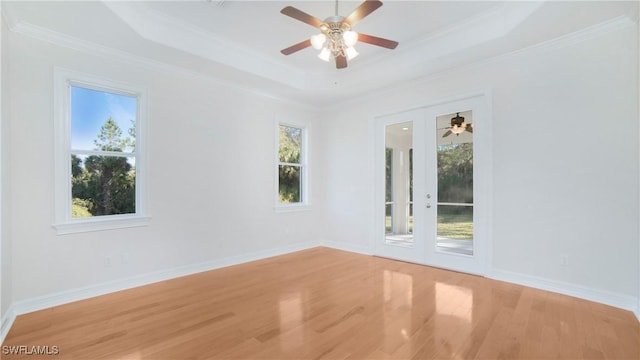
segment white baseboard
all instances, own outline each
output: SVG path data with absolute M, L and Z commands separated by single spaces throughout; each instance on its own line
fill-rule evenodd
M 373 255 L 373 251 L 369 247 L 341 242 L 326 240 L 321 241 L 321 246 L 355 253 L 366 255 Z
M 60 292 L 24 300 L 11 304 L 8 310 L 2 314 L 0 321 L 0 343 L 3 342 L 17 316 L 27 313 L 110 293 L 202 272 L 308 249 L 318 246 L 322 246 L 367 255 L 372 255 L 372 250 L 365 246 L 354 245 L 342 242 L 327 241 L 321 243 L 309 242 L 291 245 L 279 248 L 259 251 L 197 264 L 188 265 L 156 272 Z M 632 311 L 640 322 L 640 311 L 637 298 L 628 295 L 609 292 L 564 282 L 558 281 L 498 269 L 494 269 L 486 276 L 493 279 L 554 292 L 589 300 Z
M 517 284 L 525 286 L 549 291 L 579 298 L 604 304 L 634 312 L 640 321 L 639 310 L 637 304 L 637 298 L 633 296 L 596 289 L 570 283 L 529 275 L 498 269 L 494 269 L 486 276 L 493 279 Z
M 636 297 L 624 294 L 615 293 L 583 286 L 575 284 L 538 277 L 499 269 L 493 269 L 485 276 L 493 279 L 553 292 L 601 303 L 630 311 L 634 313 L 640 323 L 640 305 Z M 355 245 L 343 242 L 324 240 L 320 244 L 326 247 L 367 255 L 373 255 L 373 250 L 365 246 Z
M 228 257 L 207 262 L 183 266 L 165 270 L 107 282 L 45 295 L 16 302 L 12 304 L 2 318 L 2 323 L 0 343 L 3 341 L 14 321 L 16 316 L 44 309 L 69 303 L 132 288 L 189 275 L 275 256 L 286 254 L 319 246 L 317 242 L 306 242 L 273 249 L 263 250 L 241 255 Z
M 4 340 L 15 320 L 16 316 L 13 306 L 10 306 L 2 315 L 0 319 L 0 345 Z

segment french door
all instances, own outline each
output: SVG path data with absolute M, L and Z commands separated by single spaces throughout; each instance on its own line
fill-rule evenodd
M 376 220 L 375 253 L 380 256 L 477 274 L 484 274 L 489 233 L 490 169 L 490 129 L 485 96 L 480 95 L 375 118 L 376 198 Z
M 423 222 L 414 220 L 423 218 L 425 213 L 415 195 L 425 192 L 424 184 L 413 180 L 423 177 L 424 167 L 417 165 L 422 163 L 424 159 L 423 154 L 415 148 L 420 148 L 420 135 L 425 131 L 424 108 L 395 114 L 376 119 L 376 173 L 375 177 L 376 183 L 376 240 L 375 253 L 381 256 L 418 263 L 424 263 L 425 246 Z

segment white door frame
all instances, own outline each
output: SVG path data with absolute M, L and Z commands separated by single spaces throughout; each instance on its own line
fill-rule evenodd
M 407 109 L 373 117 L 374 153 L 374 177 L 373 248 L 375 255 L 480 275 L 485 275 L 491 262 L 492 244 L 492 201 L 493 197 L 492 166 L 492 98 L 490 90 L 482 90 L 441 99 Z M 426 144 L 416 140 L 421 136 L 423 140 L 428 126 L 432 125 L 436 116 L 464 110 L 472 110 L 474 122 L 474 257 L 435 251 L 435 228 L 433 235 L 427 237 L 429 241 L 418 238 L 427 229 L 421 229 L 416 222 L 414 226 L 415 245 L 411 254 L 404 250 L 395 250 L 391 247 L 384 245 L 384 217 L 380 216 L 384 211 L 384 129 L 389 122 L 399 122 L 396 117 L 421 111 L 424 121 L 414 121 L 414 220 L 419 216 L 429 216 L 426 207 L 426 194 L 434 192 L 434 184 L 423 186 L 417 179 L 427 175 L 419 173 L 425 169 L 417 164 L 419 153 L 426 150 L 426 146 L 435 146 L 434 139 Z M 432 200 L 432 210 L 437 209 Z

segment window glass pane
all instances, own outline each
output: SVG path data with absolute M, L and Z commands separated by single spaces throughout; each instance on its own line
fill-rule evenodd
M 473 203 L 473 143 L 470 141 L 463 143 L 457 143 L 438 145 L 437 157 L 438 163 L 438 202 L 457 203 Z
M 72 183 L 72 218 L 77 218 L 108 215 L 125 214 L 132 214 L 136 212 L 135 205 L 135 183 L 136 175 L 134 158 L 130 157 L 71 155 Z
M 297 164 L 301 162 L 302 136 L 302 129 L 283 125 L 279 125 L 279 163 L 295 163 Z
M 301 183 L 302 179 L 301 172 L 301 167 L 289 165 L 279 165 L 279 203 L 297 203 L 301 202 Z
M 75 150 L 86 150 L 132 152 L 135 147 L 135 135 L 137 107 L 137 101 L 135 97 L 94 90 L 76 86 L 72 86 L 70 95 L 71 101 L 70 112 L 71 134 L 71 147 Z

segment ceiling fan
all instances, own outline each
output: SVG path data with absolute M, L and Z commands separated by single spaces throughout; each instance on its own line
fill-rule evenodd
M 321 51 L 318 57 L 327 62 L 334 57 L 337 69 L 347 68 L 347 61 L 356 57 L 358 53 L 353 46 L 358 41 L 390 49 L 396 49 L 398 42 L 352 31 L 353 26 L 377 9 L 382 6 L 382 2 L 378 0 L 366 0 L 347 17 L 338 15 L 338 0 L 335 1 L 335 15 L 327 18 L 323 21 L 289 5 L 282 9 L 281 13 L 319 29 L 320 33 L 306 40 L 281 50 L 281 54 L 288 55 L 311 46 Z
M 460 116 L 458 111 L 455 117 L 451 118 L 451 126 L 443 129 L 450 129 L 444 133 L 442 137 L 446 137 L 452 134 L 456 134 L 458 136 L 465 131 L 473 133 L 473 123 L 466 123 L 464 117 Z

